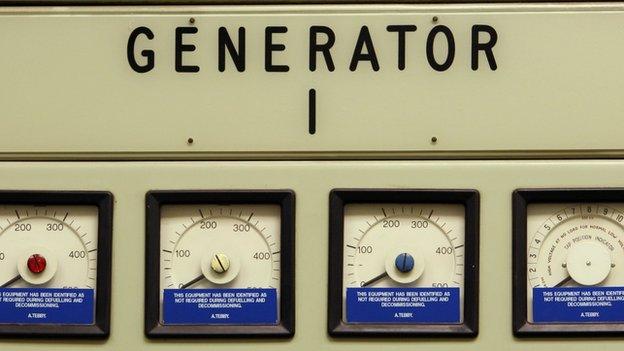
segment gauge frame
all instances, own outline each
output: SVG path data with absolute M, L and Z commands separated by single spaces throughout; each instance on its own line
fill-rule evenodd
M 255 337 L 288 338 L 293 337 L 295 330 L 295 282 L 294 278 L 295 266 L 295 193 L 291 190 L 153 190 L 146 193 L 146 231 L 145 306 L 144 333 L 149 338 L 251 338 Z M 280 206 L 280 278 L 279 323 L 275 325 L 161 325 L 160 320 L 160 237 L 161 206 L 166 205 L 195 205 L 193 204 L 218 205 L 253 204 L 263 205 L 268 204 Z
M 479 268 L 478 264 L 479 250 L 479 191 L 471 189 L 333 189 L 329 196 L 329 264 L 328 299 L 328 332 L 331 337 L 442 337 L 475 338 L 478 333 L 478 308 Z M 376 324 L 372 323 L 352 324 L 343 322 L 343 265 L 344 207 L 348 204 L 366 204 L 369 203 L 440 204 L 462 204 L 465 209 L 465 251 L 464 274 L 464 308 L 463 323 L 459 324 Z
M 585 337 L 608 336 L 624 336 L 624 323 L 541 323 L 537 324 L 528 322 L 527 281 L 527 208 L 529 204 L 554 203 L 582 203 L 589 202 L 612 203 L 624 202 L 624 188 L 523 188 L 514 190 L 512 197 L 513 216 L 512 221 L 513 251 L 513 262 L 512 266 L 513 274 L 513 307 L 512 311 L 513 325 L 513 332 L 516 337 Z
M 25 205 L 60 206 L 64 205 L 73 206 L 96 206 L 98 210 L 98 230 L 97 273 L 94 324 L 88 325 L 54 324 L 0 324 L 0 337 L 37 338 L 53 338 L 57 339 L 80 338 L 86 338 L 103 339 L 108 337 L 110 332 L 111 284 L 113 210 L 113 194 L 106 191 L 34 191 L 9 190 L 0 192 L 0 205 Z

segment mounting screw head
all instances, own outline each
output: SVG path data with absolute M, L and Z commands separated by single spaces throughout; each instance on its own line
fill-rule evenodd
M 228 270 L 230 266 L 230 261 L 226 254 L 220 253 L 216 253 L 211 260 L 211 268 L 215 273 L 219 273 L 220 274 L 224 273 Z
M 38 254 L 33 254 L 28 258 L 27 263 L 28 268 L 31 273 L 37 274 L 42 273 L 45 269 L 47 264 L 46 260 L 42 255 Z

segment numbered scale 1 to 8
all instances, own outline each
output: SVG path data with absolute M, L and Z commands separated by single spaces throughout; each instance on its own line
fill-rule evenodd
M 171 205 L 162 207 L 161 218 L 161 251 L 160 256 L 161 324 L 277 324 L 279 320 L 280 268 L 280 207 L 276 205 Z
M 620 312 L 624 307 L 624 212 L 624 204 L 618 203 L 605 204 L 595 203 L 582 203 L 570 204 L 532 204 L 527 207 L 527 303 L 528 321 L 534 323 L 603 323 L 624 322 L 624 315 Z
M 464 207 L 459 205 L 408 204 L 348 204 L 344 211 L 343 320 L 347 323 L 417 323 L 436 324 L 461 323 L 464 279 Z

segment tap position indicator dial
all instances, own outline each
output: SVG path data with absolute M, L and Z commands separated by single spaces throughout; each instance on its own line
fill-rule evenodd
M 620 210 L 624 204 L 578 203 L 574 204 L 532 204 L 527 207 L 527 297 L 529 322 L 534 322 L 533 299 L 542 299 L 541 295 L 534 298 L 535 288 L 568 288 L 565 296 L 568 306 L 586 306 L 590 309 L 596 307 L 591 303 L 600 303 L 599 295 L 613 293 L 599 289 L 624 287 L 624 213 Z M 559 301 L 562 296 L 553 300 L 546 299 L 543 303 Z M 577 322 L 592 322 L 590 318 L 577 320 Z M 578 315 L 586 316 L 581 310 Z M 581 289 L 578 293 L 574 288 Z

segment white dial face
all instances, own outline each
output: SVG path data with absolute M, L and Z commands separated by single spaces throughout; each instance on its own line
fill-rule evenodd
M 350 204 L 345 206 L 344 215 L 344 235 L 343 302 L 346 297 L 347 288 L 372 287 L 408 287 L 437 288 L 456 287 L 460 289 L 460 301 L 463 301 L 464 270 L 465 211 L 463 205 L 445 204 Z M 460 313 L 460 321 L 464 318 Z M 343 309 L 347 308 L 344 301 Z
M 564 203 L 562 204 L 532 204 L 527 207 L 527 300 L 529 322 L 533 322 L 533 288 L 576 287 L 609 287 L 624 286 L 624 214 L 624 204 L 620 203 Z
M 161 230 L 160 275 L 161 305 L 165 289 L 275 289 L 279 300 L 280 274 L 280 207 L 276 205 L 252 205 L 164 205 L 161 210 Z
M 95 290 L 97 273 L 98 221 L 98 209 L 94 206 L 7 206 L 0 206 L 0 286 L 4 288 L 80 288 Z

